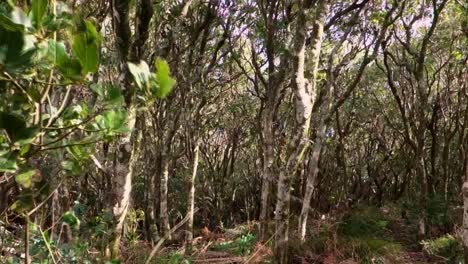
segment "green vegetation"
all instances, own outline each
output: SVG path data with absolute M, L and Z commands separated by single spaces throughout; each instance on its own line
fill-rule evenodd
M 252 253 L 254 249 L 255 241 L 256 243 L 257 239 L 253 234 L 246 234 L 248 235 L 243 235 L 239 237 L 232 241 L 224 242 L 218 244 L 212 247 L 213 250 L 220 251 L 224 251 L 232 253 L 236 255 L 248 255 Z
M 430 240 L 424 240 L 421 242 L 425 251 L 433 256 L 440 257 L 444 258 L 445 263 L 462 263 L 463 259 L 463 248 L 461 240 L 449 234 Z
M 0 263 L 52 264 L 67 263 L 349 263 L 468 263 L 468 5 L 460 0 L 413 1 L 409 0 L 235 0 L 176 0 L 0 0 Z

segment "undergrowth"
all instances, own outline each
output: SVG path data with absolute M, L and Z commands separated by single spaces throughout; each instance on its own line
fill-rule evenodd
M 444 262 L 448 264 L 454 264 L 463 263 L 463 248 L 462 241 L 458 238 L 449 234 L 430 240 L 424 240 L 421 242 L 425 251 L 430 255 L 436 257 L 441 257 L 445 260 Z
M 373 263 L 372 260 L 383 256 L 391 258 L 399 254 L 402 250 L 402 246 L 389 235 L 389 228 L 394 220 L 390 212 L 383 213 L 381 209 L 374 207 L 367 207 L 363 208 L 357 208 L 342 220 L 338 228 L 338 234 L 340 238 L 340 243 L 343 247 L 344 257 L 349 257 L 360 260 L 363 263 Z
M 239 256 L 251 254 L 253 250 L 257 239 L 255 235 L 248 233 L 250 234 L 243 235 L 239 237 L 232 241 L 227 242 L 223 242 L 219 244 L 215 245 L 210 249 L 212 249 L 216 251 L 222 251 L 231 253 L 235 255 L 241 255 Z

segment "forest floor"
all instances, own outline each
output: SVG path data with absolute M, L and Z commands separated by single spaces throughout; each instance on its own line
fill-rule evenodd
M 309 236 L 305 243 L 299 243 L 292 233 L 290 240 L 291 263 L 353 264 L 358 263 L 422 263 L 462 263 L 462 246 L 454 227 L 447 228 L 449 219 L 447 214 L 437 214 L 432 217 L 432 226 L 429 230 L 428 238 L 420 241 L 417 237 L 417 216 L 410 212 L 402 212 L 401 208 L 393 207 L 364 207 L 355 209 L 337 218 L 324 218 L 310 222 L 308 232 Z M 182 245 L 174 244 L 163 249 L 153 263 L 275 263 L 270 242 L 263 244 L 257 241 L 257 223 L 250 223 L 217 232 L 211 232 L 205 228 L 201 230 L 194 246 L 193 254 L 186 256 Z M 140 263 L 134 259 L 124 263 Z
M 459 224 L 461 221 L 460 210 L 450 210 L 439 205 L 444 203 L 433 202 L 435 206 L 430 207 L 427 213 L 428 227 L 426 239 L 418 239 L 418 213 L 416 207 L 398 205 L 379 207 L 358 207 L 343 213 L 334 212 L 329 215 L 317 215 L 308 225 L 306 241 L 302 244 L 293 229 L 298 219 L 290 219 L 291 232 L 289 242 L 290 264 L 320 263 L 325 264 L 355 264 L 360 263 L 383 264 L 438 263 L 459 264 L 463 263 L 463 248 L 460 238 Z M 196 230 L 191 254 L 185 254 L 183 228 L 173 234 L 173 240 L 164 242 L 163 247 L 156 247 L 157 253 L 149 263 L 174 264 L 205 263 L 209 264 L 234 263 L 276 263 L 273 255 L 274 223 L 270 224 L 266 242 L 262 243 L 258 240 L 258 222 L 251 222 L 236 225 L 231 228 L 220 228 L 216 231 L 203 228 Z M 102 263 L 102 252 L 97 245 L 80 244 L 78 239 L 75 244 L 63 244 L 60 248 L 51 243 L 55 251 L 60 252 L 64 257 L 69 256 L 76 261 L 63 263 Z M 147 242 L 140 240 L 138 234 L 131 237 L 127 236 L 123 243 L 123 258 L 119 261 L 105 263 L 146 264 L 150 254 L 155 248 Z M 44 246 L 40 239 L 35 239 L 30 252 L 35 252 L 35 258 L 45 258 L 51 249 Z M 4 248 L 0 247 L 0 263 L 21 263 L 21 257 L 14 258 L 18 261 L 1 261 L 8 259 Z M 17 244 L 16 252 L 21 252 L 23 246 L 18 239 Z M 77 261 L 77 257 L 88 262 Z

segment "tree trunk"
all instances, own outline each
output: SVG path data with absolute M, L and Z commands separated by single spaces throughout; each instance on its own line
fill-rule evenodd
M 425 165 L 424 157 L 422 153 L 417 153 L 417 163 L 415 168 L 417 177 L 420 182 L 421 190 L 420 189 L 419 208 L 418 230 L 418 234 L 420 238 L 424 238 L 426 234 L 426 220 L 427 198 L 428 190 L 427 181 L 427 177 Z
M 468 263 L 468 182 L 467 178 L 468 174 L 468 170 L 466 168 L 465 177 L 465 182 L 464 182 L 462 187 L 463 201 L 463 239 L 464 257 L 465 263 Z
M 299 218 L 299 229 L 300 237 L 301 241 L 305 241 L 307 221 L 310 208 L 310 205 L 316 181 L 316 178 L 319 171 L 318 165 L 321 151 L 323 144 L 323 139 L 325 135 L 326 125 L 322 123 L 317 134 L 316 140 L 313 146 L 311 155 L 310 168 L 307 179 L 306 188 L 301 211 Z
M 129 1 L 125 0 L 113 0 L 111 3 L 112 11 L 111 9 L 113 28 L 115 33 L 117 50 L 119 55 L 119 69 L 120 73 L 118 83 L 123 91 L 125 104 L 125 109 L 127 112 L 127 127 L 130 131 L 134 130 L 137 120 L 137 107 L 134 101 L 135 93 L 135 89 L 130 85 L 131 79 L 127 64 L 127 60 L 138 61 L 142 56 L 142 49 L 148 37 L 149 24 L 153 13 L 152 5 L 150 0 L 142 0 L 138 1 L 138 5 L 135 24 L 135 34 L 134 43 L 131 42 L 132 36 L 129 21 Z M 128 210 L 132 185 L 133 167 L 138 157 L 139 145 L 142 136 L 140 130 L 137 133 L 131 132 L 120 138 L 117 144 L 116 155 L 117 156 L 113 171 L 110 207 L 113 213 L 114 219 L 114 226 L 111 227 L 111 232 L 109 244 L 112 258 L 118 258 L 120 255 L 120 244 L 125 218 Z
M 263 124 L 262 128 L 263 132 L 263 163 L 262 180 L 261 199 L 260 218 L 259 216 L 260 226 L 260 240 L 263 241 L 266 239 L 266 235 L 268 230 L 269 208 L 269 195 L 271 183 L 273 179 L 274 148 L 273 146 L 274 142 L 273 127 L 273 117 L 274 119 L 273 107 L 269 104 L 265 110 L 265 115 Z
M 299 11 L 294 46 L 295 55 L 294 70 L 295 83 L 294 90 L 296 109 L 296 115 L 297 133 L 293 135 L 288 146 L 288 158 L 286 163 L 279 172 L 277 199 L 275 214 L 276 234 L 276 238 L 275 252 L 278 263 L 288 263 L 289 216 L 290 202 L 290 192 L 292 175 L 296 170 L 298 165 L 302 162 L 305 151 L 309 144 L 309 131 L 313 104 L 316 94 L 315 87 L 318 68 L 319 57 L 321 48 L 323 33 L 323 24 L 327 7 L 326 1 L 320 1 L 317 5 L 311 43 L 312 45 L 310 64 L 311 66 L 311 81 L 307 80 L 304 75 L 305 71 L 306 34 L 307 24 L 305 12 L 306 4 L 302 3 Z
M 468 263 L 468 156 L 466 151 L 468 146 L 468 138 L 464 137 L 466 132 L 462 132 L 461 141 L 461 145 L 460 149 L 461 153 L 461 159 L 463 160 L 462 175 L 464 170 L 464 176 L 463 174 L 464 181 L 462 189 L 464 209 L 463 214 L 463 237 L 464 257 L 465 263 Z M 461 131 L 466 131 L 465 129 L 467 124 L 468 118 L 468 106 L 465 110 L 464 124 Z
M 195 185 L 199 159 L 199 142 L 197 138 L 194 146 L 193 155 L 193 167 L 192 174 L 190 180 L 190 187 L 188 197 L 188 210 L 187 215 L 188 217 L 186 231 L 186 238 L 185 253 L 190 255 L 192 250 L 193 230 L 194 209 L 195 201 Z
M 141 131 L 138 131 L 137 136 L 133 133 L 129 133 L 120 140 L 118 148 L 118 155 L 114 176 L 112 179 L 112 194 L 114 198 L 112 210 L 115 221 L 115 225 L 112 231 L 110 244 L 111 248 L 111 257 L 116 258 L 120 256 L 120 244 L 125 218 L 129 207 L 130 195 L 132 184 L 133 167 L 138 157 L 139 143 L 141 136 Z M 136 107 L 133 105 L 128 111 L 128 127 L 130 131 L 135 128 L 136 118 Z
M 148 187 L 147 197 L 146 202 L 145 223 L 146 235 L 147 240 L 153 243 L 156 239 L 157 232 L 156 221 L 157 217 L 156 216 L 156 209 L 157 205 L 156 201 L 157 199 L 156 195 L 159 188 L 156 187 L 156 180 L 155 173 L 151 172 L 147 173 L 146 177 L 147 177 L 146 183 Z
M 168 190 L 169 168 L 169 162 L 167 150 L 162 156 L 162 171 L 160 189 L 160 214 L 162 234 L 168 239 L 171 239 L 170 228 L 169 218 L 168 211 Z

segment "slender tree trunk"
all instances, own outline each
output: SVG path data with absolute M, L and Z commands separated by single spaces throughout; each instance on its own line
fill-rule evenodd
M 265 110 L 265 115 L 263 124 L 262 128 L 263 132 L 263 163 L 262 180 L 261 199 L 260 218 L 259 216 L 260 224 L 260 240 L 263 241 L 266 239 L 266 235 L 268 230 L 269 208 L 269 197 L 270 187 L 272 182 L 273 176 L 274 152 L 273 118 L 274 118 L 273 107 L 269 103 Z
M 463 161 L 462 172 L 464 178 L 464 182 L 462 187 L 463 201 L 464 206 L 463 217 L 463 237 L 464 257 L 465 263 L 468 263 L 468 156 L 466 151 L 468 150 L 468 138 L 466 138 L 466 134 L 465 129 L 467 124 L 468 118 L 468 106 L 465 110 L 465 116 L 463 125 L 461 129 L 462 133 L 460 137 L 461 138 L 460 157 Z
M 418 234 L 420 238 L 424 238 L 426 234 L 426 216 L 427 200 L 428 188 L 427 181 L 427 177 L 424 158 L 422 148 L 417 155 L 417 159 L 416 168 L 415 167 L 417 177 L 420 182 L 421 187 L 419 201 L 419 211 L 418 230 Z
M 321 151 L 323 144 L 323 139 L 325 135 L 326 125 L 322 123 L 317 134 L 316 140 L 312 148 L 310 167 L 308 174 L 305 193 L 301 211 L 299 218 L 299 227 L 300 237 L 301 241 L 305 241 L 307 221 L 310 208 L 310 205 L 315 186 L 317 175 L 319 171 L 318 165 Z
M 130 195 L 132 184 L 133 169 L 138 157 L 139 143 L 141 139 L 141 131 L 138 131 L 136 136 L 134 133 L 129 133 L 120 140 L 118 148 L 118 156 L 114 176 L 112 179 L 112 187 L 113 197 L 115 197 L 112 211 L 116 222 L 111 235 L 111 257 L 116 258 L 120 256 L 120 244 L 125 218 L 128 210 L 130 199 Z M 133 105 L 128 111 L 128 127 L 131 131 L 135 128 L 136 118 L 136 107 Z
M 465 263 L 468 263 L 468 166 L 465 165 L 465 182 L 464 182 L 462 187 L 463 201 L 463 239 L 464 257 Z
M 449 155 L 450 145 L 450 141 L 446 136 L 445 140 L 442 155 L 442 160 L 441 164 L 443 169 L 443 189 L 444 199 L 447 203 L 448 201 L 448 196 L 449 176 Z
M 168 211 L 168 191 L 169 169 L 169 161 L 168 157 L 169 153 L 165 152 L 162 156 L 162 171 L 160 189 L 160 211 L 161 227 L 163 235 L 168 239 L 171 239 L 170 228 L 169 218 Z
M 139 61 L 143 54 L 142 49 L 148 37 L 148 33 L 149 25 L 153 12 L 151 0 L 142 0 L 138 1 L 138 5 L 135 24 L 135 35 L 133 44 L 132 42 L 132 35 L 129 22 L 129 1 L 125 0 L 111 0 L 113 29 L 116 37 L 116 44 L 119 55 L 119 68 L 120 74 L 118 80 L 120 86 L 123 91 L 125 104 L 125 109 L 127 112 L 127 128 L 132 131 L 135 129 L 137 121 L 137 107 L 134 101 L 135 91 L 131 85 L 131 79 L 127 64 L 128 60 L 134 61 Z M 109 244 L 111 257 L 117 259 L 120 255 L 120 244 L 125 218 L 128 210 L 132 185 L 133 167 L 137 159 L 142 135 L 140 129 L 136 132 L 131 132 L 120 138 L 117 144 L 116 154 L 117 156 L 113 171 L 110 207 L 113 213 L 114 219 L 114 226 L 112 226 Z
M 305 12 L 306 4 L 301 2 L 300 10 L 298 15 L 297 26 L 294 44 L 295 57 L 294 68 L 294 73 L 295 81 L 294 90 L 296 109 L 296 115 L 297 133 L 293 135 L 288 146 L 288 158 L 286 163 L 280 171 L 278 182 L 278 187 L 276 208 L 275 212 L 276 236 L 275 252 L 278 263 L 288 263 L 289 216 L 290 202 L 290 192 L 292 177 L 298 166 L 303 159 L 305 151 L 309 144 L 309 131 L 313 104 L 316 93 L 315 88 L 320 53 L 323 34 L 323 24 L 327 7 L 326 1 L 320 1 L 317 5 L 316 10 L 313 33 L 311 42 L 312 46 L 310 63 L 311 67 L 311 81 L 307 80 L 304 75 L 305 71 L 306 35 L 307 24 Z
M 147 174 L 147 178 L 146 183 L 148 187 L 145 218 L 146 237 L 148 241 L 153 242 L 155 241 L 157 232 L 156 223 L 156 193 L 159 191 L 156 189 L 155 174 L 151 172 Z
M 193 167 L 192 174 L 190 180 L 190 187 L 188 197 L 188 209 L 187 216 L 188 216 L 186 232 L 186 238 L 185 253 L 190 254 L 192 250 L 193 230 L 193 226 L 195 198 L 195 186 L 199 160 L 199 140 L 197 139 L 194 146 L 193 155 Z

